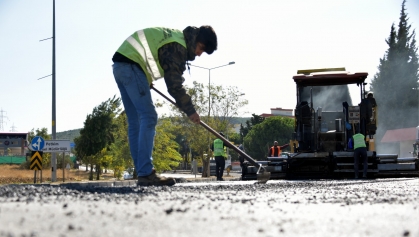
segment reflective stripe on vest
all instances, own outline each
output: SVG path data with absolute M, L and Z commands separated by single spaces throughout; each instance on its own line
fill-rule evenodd
M 152 54 L 143 30 L 140 30 L 136 32 L 140 41 L 140 43 L 135 40 L 131 35 L 127 40 L 135 49 L 141 56 L 146 63 L 146 70 L 150 73 L 148 74 L 152 75 L 154 79 L 160 78 L 162 77 L 159 71 L 157 64 L 157 60 L 154 58 Z

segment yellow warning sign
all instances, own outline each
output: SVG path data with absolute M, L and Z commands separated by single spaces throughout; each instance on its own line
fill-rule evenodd
M 30 169 L 33 170 L 42 170 L 42 158 L 43 152 L 41 151 L 32 151 L 32 153 L 30 163 Z

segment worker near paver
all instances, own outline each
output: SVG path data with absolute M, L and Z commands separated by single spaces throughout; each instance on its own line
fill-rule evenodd
M 353 137 L 354 147 L 354 163 L 355 179 L 359 178 L 358 177 L 359 169 L 359 158 L 363 158 L 363 178 L 367 178 L 367 170 L 368 166 L 367 159 L 367 152 L 365 140 L 365 136 L 363 134 L 359 133 L 359 129 L 357 129 L 356 133 Z
M 282 146 L 279 146 L 277 141 L 274 141 L 274 146 L 272 146 L 269 150 L 269 155 L 267 156 L 272 157 L 279 157 L 281 154 L 282 150 L 289 146 L 289 144 L 286 144 Z
M 186 92 L 182 84 L 184 80 L 182 76 L 187 61 L 192 61 L 203 53 L 212 54 L 217 48 L 217 37 L 211 25 L 198 27 L 188 26 L 183 31 L 179 30 L 160 27 L 148 28 L 135 32 L 124 41 L 113 56 L 113 73 L 121 95 L 128 121 L 128 134 L 130 150 L 138 176 L 137 185 L 174 185 L 176 181 L 172 178 L 167 178 L 157 175 L 152 163 L 152 153 L 154 145 L 155 128 L 157 123 L 157 113 L 151 97 L 150 89 L 153 81 L 163 77 L 169 93 L 176 101 L 177 106 L 196 124 L 200 124 L 200 116 L 196 111 L 190 97 Z
M 214 156 L 216 164 L 216 173 L 217 181 L 223 181 L 223 174 L 225 166 L 225 160 L 227 156 L 226 151 L 226 147 L 224 143 L 221 139 L 218 138 L 214 140 L 213 144 L 212 149 L 214 153 Z M 223 133 L 221 131 L 219 134 L 224 137 L 225 137 Z

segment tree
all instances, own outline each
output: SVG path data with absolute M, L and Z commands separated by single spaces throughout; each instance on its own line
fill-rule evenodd
M 110 167 L 114 172 L 114 176 L 117 178 L 121 178 L 124 170 L 134 171 L 134 165 L 130 151 L 127 130 L 128 132 L 128 127 L 127 118 L 124 110 L 119 116 L 114 119 L 114 122 L 117 127 L 114 131 L 114 136 L 115 142 L 110 146 L 110 151 L 112 158 L 110 163 Z
M 254 126 L 263 122 L 265 118 L 261 116 L 259 116 L 253 113 L 251 119 L 246 121 L 246 126 L 243 126 L 243 124 L 241 124 L 240 130 L 241 144 L 243 141 L 244 137 L 246 137 L 246 136 L 252 128 Z
M 290 118 L 279 116 L 274 116 L 266 119 L 261 123 L 254 126 L 244 139 L 244 145 L 247 154 L 248 154 L 255 159 L 259 160 L 263 160 L 268 156 L 268 152 L 269 148 L 273 145 L 273 141 L 278 141 L 279 145 L 288 144 L 291 139 L 291 135 L 293 131 L 294 127 L 294 120 Z
M 414 30 L 410 33 L 411 26 L 408 23 L 408 19 L 405 7 L 406 0 L 403 0 L 397 33 L 394 24 L 391 27 L 390 34 L 386 42 L 389 47 L 384 56 L 380 60 L 378 71 L 374 76 L 371 83 L 371 88 L 378 105 L 378 121 L 377 140 L 381 140 L 381 138 L 388 129 L 395 129 L 416 126 L 418 125 L 418 109 L 419 99 L 418 82 L 419 76 L 418 72 L 419 68 L 417 50 Z
M 236 146 L 240 145 L 242 142 L 242 138 L 241 140 L 240 134 L 233 132 L 229 134 L 228 139 L 228 140 Z M 238 157 L 239 154 L 235 151 L 232 149 L 228 149 L 228 152 L 231 157 L 232 161 L 237 161 L 239 160 Z
M 174 139 L 175 138 L 174 131 L 179 130 L 179 126 L 171 123 L 170 119 L 160 119 L 156 128 L 156 134 L 155 138 L 153 154 L 152 153 L 153 159 L 153 165 L 157 172 L 166 170 L 170 170 L 174 167 L 177 167 L 182 159 L 182 158 L 178 151 L 178 145 Z
M 93 165 L 96 165 L 96 170 L 99 174 L 101 170 L 101 152 L 104 148 L 109 149 L 114 140 L 114 132 L 117 127 L 113 121 L 113 120 L 120 112 L 121 99 L 114 96 L 93 109 L 92 114 L 87 115 L 83 128 L 80 132 L 80 138 L 75 139 L 77 153 L 83 155 L 83 157 L 87 158 L 87 163 L 91 165 L 90 180 L 93 180 Z
M 226 133 L 224 134 L 232 133 L 233 127 L 230 121 L 233 117 L 238 115 L 239 109 L 248 104 L 248 101 L 242 97 L 243 93 L 241 93 L 237 87 L 224 87 L 215 85 L 211 85 L 210 91 L 211 99 L 211 117 L 205 116 L 208 112 L 208 87 L 206 87 L 201 83 L 193 82 L 193 87 L 191 88 L 186 87 L 188 93 L 191 97 L 196 110 L 201 116 L 201 120 L 216 131 Z M 209 148 L 215 138 L 216 137 L 200 126 L 191 123 L 186 115 L 173 107 L 174 114 L 176 118 L 175 122 L 182 126 L 183 135 L 192 150 L 197 154 L 199 159 L 202 159 L 203 168 L 202 177 L 209 177 L 209 160 L 212 155 L 212 153 Z

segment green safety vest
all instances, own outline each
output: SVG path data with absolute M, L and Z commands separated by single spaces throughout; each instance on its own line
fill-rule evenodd
M 224 156 L 224 157 L 226 156 L 224 148 L 223 141 L 219 139 L 215 139 L 214 142 L 214 156 Z
M 158 49 L 164 45 L 169 43 L 176 42 L 180 44 L 186 48 L 186 44 L 183 33 L 182 31 L 173 29 L 159 27 L 147 28 L 136 32 L 129 36 L 118 49 L 117 52 L 139 64 L 143 70 L 150 84 L 154 81 L 164 76 L 164 71 L 161 67 L 158 58 Z
M 366 137 L 362 134 L 358 133 L 358 134 L 353 135 L 354 145 L 354 149 L 362 147 L 366 147 L 365 138 Z

